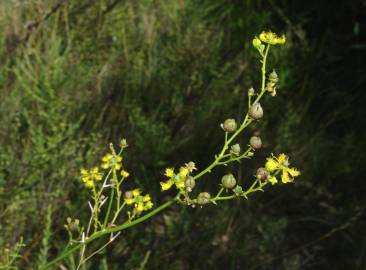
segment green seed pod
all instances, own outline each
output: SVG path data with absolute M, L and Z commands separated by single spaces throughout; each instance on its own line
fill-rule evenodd
M 235 187 L 236 185 L 236 181 L 235 177 L 231 174 L 227 174 L 223 176 L 221 182 L 222 182 L 222 186 L 227 189 L 231 189 Z
M 222 127 L 223 127 L 224 131 L 231 133 L 236 131 L 237 127 L 237 123 L 236 123 L 235 119 L 226 119 L 224 123 Z
M 256 175 L 256 176 L 260 181 L 264 181 L 267 180 L 268 175 L 268 171 L 265 168 L 261 167 L 259 168 L 258 169 Z
M 203 193 L 199 193 L 197 199 L 197 204 L 201 205 L 208 204 L 210 201 L 211 197 L 210 193 L 206 192 L 201 192 Z
M 191 192 L 195 186 L 196 184 L 194 179 L 192 178 L 194 177 L 189 176 L 185 181 L 185 187 L 187 192 Z
M 262 143 L 261 138 L 256 136 L 252 136 L 249 141 L 250 145 L 252 148 L 257 150 L 261 148 L 262 147 Z
M 234 144 L 236 145 L 231 146 L 231 152 L 235 155 L 239 155 L 241 150 L 240 145 L 238 144 Z
M 262 118 L 263 116 L 263 110 L 260 104 L 261 103 L 254 103 L 250 108 L 248 113 L 251 118 L 255 120 L 258 120 Z

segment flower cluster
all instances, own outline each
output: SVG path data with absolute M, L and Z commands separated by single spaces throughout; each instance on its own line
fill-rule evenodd
M 175 173 L 173 168 L 167 168 L 164 175 L 169 178 L 168 180 L 160 182 L 161 187 L 162 191 L 164 191 L 169 190 L 174 184 L 178 190 L 183 191 L 186 187 L 186 182 L 191 182 L 190 175 L 196 168 L 194 162 L 190 162 L 186 164 L 182 168 L 181 166 L 178 173 Z
M 84 168 L 80 170 L 81 176 L 81 178 L 87 188 L 93 188 L 94 186 L 94 182 L 102 180 L 102 173 L 99 172 L 99 168 L 97 167 L 93 167 L 93 168 L 89 170 L 85 169 Z
M 285 35 L 279 36 L 275 33 L 269 31 L 267 32 L 263 31 L 259 36 L 260 41 L 271 45 L 284 44 L 286 41 Z
M 134 205 L 134 207 L 133 211 L 135 214 L 139 214 L 144 211 L 146 211 L 152 208 L 153 207 L 153 203 L 151 202 L 151 198 L 149 194 L 143 195 L 141 193 L 140 189 L 135 189 L 131 191 L 127 191 L 125 194 L 125 203 L 128 205 Z
M 276 177 L 273 174 L 281 173 L 281 179 L 282 183 L 286 183 L 293 182 L 294 178 L 300 175 L 300 171 L 295 168 L 290 168 L 289 165 L 290 165 L 288 156 L 284 154 L 280 154 L 278 157 L 272 156 L 272 158 L 268 158 L 266 163 L 265 166 L 266 170 L 273 175 L 269 177 L 269 181 L 273 184 L 275 184 L 278 182 Z
M 120 170 L 122 167 L 122 157 L 120 156 L 115 155 L 108 153 L 102 159 L 102 167 L 103 169 L 107 169 L 112 168 L 110 169 Z

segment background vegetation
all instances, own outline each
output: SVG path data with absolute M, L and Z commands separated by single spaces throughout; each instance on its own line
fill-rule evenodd
M 86 193 L 78 181 L 79 167 L 95 163 L 107 149 L 108 142 L 118 142 L 121 137 L 126 137 L 130 145 L 126 159 L 126 165 L 138 185 L 151 193 L 158 201 L 163 200 L 158 185 L 164 166 L 177 165 L 193 160 L 200 169 L 210 162 L 222 139 L 219 125 L 224 119 L 241 115 L 247 89 L 258 84 L 259 65 L 251 45 L 251 38 L 265 28 L 287 34 L 288 42 L 270 58 L 271 67 L 275 66 L 281 80 L 281 87 L 276 98 L 267 97 L 264 103 L 265 121 L 250 132 L 261 134 L 266 146 L 255 159 L 232 169 L 245 181 L 270 152 L 287 152 L 303 174 L 295 185 L 276 187 L 245 202 L 237 201 L 200 209 L 174 207 L 153 220 L 127 232 L 103 254 L 99 255 L 86 269 L 227 269 L 364 269 L 366 263 L 365 178 L 365 75 L 365 25 L 361 23 L 366 7 L 365 1 L 338 1 L 330 6 L 326 1 L 176 0 L 2 0 L 0 4 L 0 263 L 4 269 L 17 269 L 5 266 L 15 259 L 13 265 L 21 269 L 35 269 L 62 248 L 67 239 L 63 226 L 67 216 L 84 218 L 87 214 Z M 207 182 L 218 182 L 218 174 Z M 15 258 L 17 249 L 21 249 L 19 257 Z

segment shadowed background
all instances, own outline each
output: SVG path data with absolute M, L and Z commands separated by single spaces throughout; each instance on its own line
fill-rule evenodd
M 165 199 L 158 186 L 166 166 L 179 166 L 192 160 L 200 170 L 210 163 L 222 144 L 223 135 L 219 125 L 227 118 L 240 118 L 245 109 L 247 91 L 250 87 L 259 88 L 260 64 L 251 43 L 252 37 L 267 29 L 286 34 L 287 44 L 273 48 L 269 61 L 269 70 L 275 68 L 280 78 L 280 87 L 275 98 L 268 96 L 263 101 L 265 119 L 240 138 L 241 145 L 245 145 L 250 135 L 260 132 L 264 146 L 253 159 L 208 175 L 199 187 L 203 190 L 215 190 L 223 172 L 230 171 L 238 175 L 244 185 L 271 152 L 290 154 L 291 162 L 303 172 L 294 185 L 277 186 L 255 195 L 248 201 L 239 200 L 199 209 L 175 207 L 125 233 L 105 252 L 96 256 L 86 269 L 362 269 L 366 266 L 365 178 L 365 67 L 365 1 L 338 1 L 331 5 L 325 1 L 156 0 L 8 0 L 2 0 L 0 7 L 0 266 L 7 248 L 12 249 L 22 236 L 25 244 L 16 264 L 20 269 L 34 269 L 62 249 L 67 240 L 63 225 L 68 216 L 87 219 L 87 194 L 79 180 L 79 169 L 83 166 L 93 166 L 108 149 L 108 142 L 118 143 L 122 136 L 130 142 L 124 164 L 131 175 L 126 188 L 137 185 L 151 194 L 157 204 Z M 73 269 L 70 260 L 64 263 Z

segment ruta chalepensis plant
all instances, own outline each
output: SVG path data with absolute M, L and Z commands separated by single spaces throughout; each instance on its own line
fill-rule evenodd
M 266 70 L 269 51 L 272 46 L 285 44 L 285 36 L 279 36 L 272 32 L 263 32 L 252 40 L 252 44 L 259 54 L 261 63 L 261 83 L 259 92 L 252 88 L 248 90 L 248 109 L 242 120 L 226 119 L 221 126 L 224 132 L 224 141 L 221 151 L 215 155 L 213 162 L 204 169 L 200 171 L 192 161 L 186 163 L 178 169 L 172 168 L 166 168 L 164 176 L 164 180 L 159 183 L 163 192 L 171 189 L 175 189 L 175 196 L 170 200 L 159 206 L 155 206 L 150 195 L 137 188 L 132 190 L 125 190 L 122 185 L 129 178 L 129 174 L 123 164 L 124 151 L 128 147 L 126 139 L 122 139 L 117 150 L 114 145 L 110 144 L 110 152 L 103 157 L 100 165 L 89 169 L 81 169 L 81 181 L 90 194 L 89 208 L 91 214 L 88 222 L 84 225 L 77 219 L 68 218 L 65 227 L 69 236 L 69 241 L 64 251 L 40 269 L 51 269 L 74 253 L 78 252 L 78 269 L 87 261 L 104 249 L 118 237 L 120 232 L 136 225 L 156 215 L 174 203 L 193 207 L 197 206 L 216 205 L 222 201 L 240 198 L 248 199 L 249 195 L 258 191 L 264 191 L 265 186 L 278 184 L 280 181 L 284 184 L 292 182 L 300 173 L 296 168 L 290 167 L 289 158 L 285 154 L 271 155 L 262 167 L 257 169 L 253 180 L 247 189 L 243 188 L 232 173 L 222 176 L 216 193 L 212 194 L 207 191 L 196 191 L 196 182 L 219 166 L 226 166 L 230 163 L 253 157 L 256 151 L 262 147 L 261 137 L 255 136 L 251 137 L 244 150 L 236 141 L 239 135 L 251 124 L 263 118 L 264 111 L 260 102 L 265 93 L 275 97 L 279 78 L 275 71 L 267 74 Z M 104 236 L 109 236 L 108 240 L 96 250 L 91 251 L 87 249 L 88 244 Z

